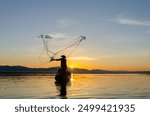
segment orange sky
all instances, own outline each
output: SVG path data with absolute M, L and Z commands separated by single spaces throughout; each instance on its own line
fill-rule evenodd
M 59 63 L 54 62 L 43 64 L 40 63 L 39 57 L 44 49 L 42 39 L 38 37 L 42 34 L 49 34 L 55 36 L 50 40 L 54 40 L 58 37 L 67 39 L 63 42 L 58 41 L 54 43 L 50 41 L 49 50 L 55 51 L 54 53 L 58 51 L 58 47 L 63 44 L 66 44 L 70 38 L 77 37 L 85 36 L 88 38 L 83 42 L 81 43 L 77 49 L 68 59 L 68 65 L 80 68 L 93 69 L 118 70 L 150 70 L 150 6 L 150 1 L 124 0 L 125 1 L 117 0 L 117 4 L 113 1 L 106 1 L 96 0 L 85 2 L 84 0 L 60 1 L 58 2 L 54 0 L 52 1 L 48 0 L 44 2 L 42 0 L 36 1 L 28 1 L 26 0 L 18 2 L 18 0 L 10 1 L 5 1 L 1 2 L 0 7 L 0 16 L 1 14 L 0 23 L 0 65 L 20 65 L 30 67 L 48 67 L 59 66 Z M 48 57 L 47 61 L 50 59 Z

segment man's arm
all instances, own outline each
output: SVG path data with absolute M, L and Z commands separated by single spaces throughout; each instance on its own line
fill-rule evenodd
M 61 59 L 62 58 L 58 59 L 51 58 L 50 62 L 53 61 L 60 61 Z

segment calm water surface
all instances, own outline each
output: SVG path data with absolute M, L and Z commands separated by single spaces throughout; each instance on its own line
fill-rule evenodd
M 150 100 L 150 75 L 135 75 L 123 74 L 125 75 L 113 74 L 76 74 L 72 76 L 72 80 L 65 86 L 56 85 L 55 82 L 54 76 L 4 76 L 0 76 L 0 98 L 28 98 L 44 98 L 48 99 L 67 98 L 106 98 L 104 99 L 111 98 L 117 98 L 115 99 L 122 98 L 138 99 L 141 98 L 149 98 Z

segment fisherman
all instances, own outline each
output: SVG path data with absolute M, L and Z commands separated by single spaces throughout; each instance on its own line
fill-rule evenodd
M 63 73 L 66 73 L 67 69 L 67 63 L 66 56 L 65 55 L 61 55 L 61 58 L 59 59 L 50 58 L 52 59 L 49 61 L 61 61 L 61 69 Z

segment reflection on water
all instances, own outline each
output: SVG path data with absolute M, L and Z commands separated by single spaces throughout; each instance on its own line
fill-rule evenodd
M 67 98 L 67 90 L 70 85 L 71 87 L 71 82 L 69 81 L 70 82 L 59 84 L 55 83 L 56 87 L 56 89 L 57 89 L 59 94 L 57 95 L 60 96 L 60 98 L 65 99 Z
M 129 75 L 127 74 L 123 75 L 116 74 L 118 75 L 108 74 L 76 74 L 70 82 L 65 84 L 55 84 L 55 80 L 54 76 L 4 76 L 0 76 L 0 98 L 45 98 L 49 99 L 66 98 L 118 98 L 132 98 L 130 99 L 137 98 L 150 98 L 150 75 Z
M 60 98 L 65 99 L 67 99 L 67 95 L 68 87 L 71 86 L 71 82 L 73 81 L 73 73 L 71 76 L 71 80 L 66 82 L 60 83 L 59 84 L 56 80 L 55 83 L 55 84 L 59 94 L 58 96 L 60 96 Z
M 67 93 L 66 84 L 56 84 L 57 89 L 59 92 L 59 96 L 63 97 L 61 98 L 66 98 Z

